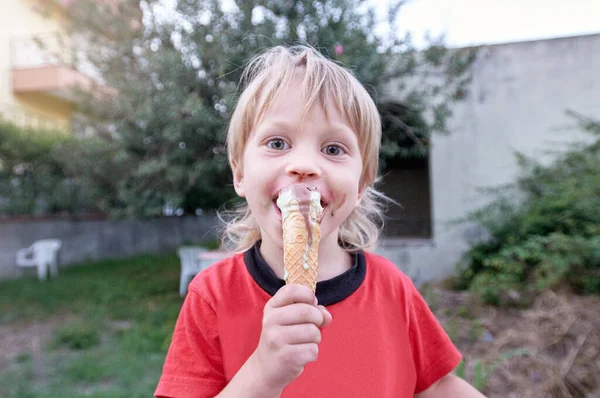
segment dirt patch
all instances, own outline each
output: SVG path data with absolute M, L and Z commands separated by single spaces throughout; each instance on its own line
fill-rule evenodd
M 563 397 L 600 398 L 600 297 L 580 297 L 567 292 L 556 293 L 549 290 L 538 297 L 531 308 L 521 310 L 474 306 L 466 292 L 452 292 L 436 287 L 427 294 L 435 298 L 432 308 L 467 360 L 467 379 L 473 383 L 474 366 L 478 361 L 486 369 L 493 370 L 485 384 L 484 391 L 488 397 Z M 507 353 L 516 354 L 507 360 L 500 359 Z M 491 367 L 496 362 L 498 367 Z
M 451 292 L 435 285 L 422 292 L 432 309 L 466 359 L 466 379 L 473 384 L 477 366 L 490 375 L 483 385 L 483 392 L 490 398 L 531 397 L 574 398 L 600 398 L 600 297 L 580 297 L 567 292 L 546 292 L 537 298 L 532 307 L 525 309 L 505 309 L 476 305 L 467 292 Z M 25 355 L 30 357 L 35 380 L 42 383 L 49 377 L 46 367 L 49 361 L 47 348 L 54 336 L 54 331 L 66 325 L 82 321 L 75 315 L 56 315 L 44 321 L 32 322 L 14 322 L 0 326 L 0 373 L 7 371 Z M 103 332 L 103 338 L 111 331 L 126 330 L 133 325 L 128 321 L 113 321 L 106 324 L 108 330 Z M 503 355 L 517 350 L 525 350 L 508 359 L 502 360 Z
M 0 373 L 6 371 L 21 357 L 25 355 L 30 357 L 32 361 L 34 371 L 41 379 L 45 373 L 44 371 L 45 353 L 45 348 L 52 338 L 54 330 L 66 324 L 74 321 L 79 318 L 73 315 L 57 315 L 43 321 L 29 322 L 17 322 L 4 325 L 0 325 Z

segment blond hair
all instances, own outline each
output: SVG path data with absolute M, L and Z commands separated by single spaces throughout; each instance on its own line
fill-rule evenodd
M 383 212 L 380 199 L 386 197 L 373 188 L 377 178 L 378 160 L 381 138 L 381 121 L 376 105 L 366 90 L 350 71 L 325 57 L 313 48 L 302 45 L 289 47 L 278 46 L 270 49 L 251 60 L 244 71 L 241 82 L 244 88 L 231 119 L 227 135 L 227 147 L 230 166 L 242 168 L 243 154 L 250 134 L 261 121 L 269 107 L 293 80 L 301 78 L 305 103 L 304 112 L 308 111 L 317 100 L 327 114 L 326 105 L 330 100 L 357 135 L 363 166 L 360 183 L 365 192 L 359 204 L 339 228 L 338 240 L 345 250 L 371 249 L 377 245 L 383 220 Z M 226 247 L 238 252 L 247 250 L 261 239 L 260 229 L 249 208 L 245 203 L 226 214 L 223 242 Z

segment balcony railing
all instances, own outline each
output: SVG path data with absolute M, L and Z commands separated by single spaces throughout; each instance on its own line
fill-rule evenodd
M 10 42 L 11 50 L 11 64 L 13 69 L 33 68 L 56 65 L 74 67 L 74 59 L 70 43 L 56 33 L 45 33 L 43 34 L 13 37 Z
M 72 89 L 77 87 L 85 89 L 91 85 L 93 78 L 96 82 L 100 80 L 96 71 L 91 64 L 84 62 L 84 57 L 75 57 L 75 51 L 72 43 L 73 39 L 54 33 L 48 33 L 29 36 L 11 38 L 11 60 L 13 92 L 17 94 L 32 93 L 45 93 L 69 101 L 73 101 Z
M 65 130 L 68 126 L 68 122 L 51 118 L 39 113 L 27 110 L 17 106 L 5 104 L 0 104 L 0 120 L 8 121 L 19 127 L 49 130 Z

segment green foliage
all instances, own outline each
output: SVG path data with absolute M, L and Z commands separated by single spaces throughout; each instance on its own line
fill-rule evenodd
M 59 329 L 55 333 L 55 344 L 58 346 L 65 346 L 74 350 L 84 350 L 94 346 L 100 342 L 100 338 L 98 330 L 96 328 L 85 323 L 77 323 L 75 324 L 68 325 Z
M 124 0 L 108 6 L 102 2 L 82 2 L 80 6 L 68 8 L 71 35 L 82 38 L 83 46 L 75 51 L 78 65 L 92 65 L 102 86 L 114 88 L 107 95 L 100 85 L 87 93 L 79 92 L 77 102 L 83 115 L 82 125 L 93 128 L 99 142 L 73 144 L 68 150 L 68 171 L 86 183 L 102 209 L 117 217 L 149 217 L 160 215 L 167 206 L 184 214 L 194 214 L 198 209 L 207 210 L 215 209 L 234 197 L 224 143 L 228 118 L 235 104 L 242 67 L 252 55 L 274 45 L 304 43 L 311 45 L 329 57 L 351 67 L 379 104 L 384 123 L 383 164 L 398 157 L 423 156 L 427 153 L 428 137 L 434 131 L 444 131 L 450 103 L 463 95 L 467 71 L 474 53 L 470 51 L 447 51 L 438 40 L 422 56 L 413 48 L 409 37 L 401 38 L 396 35 L 398 12 L 403 1 L 394 1 L 388 11 L 387 34 L 375 35 L 373 27 L 385 22 L 377 20 L 374 9 L 361 0 L 332 0 L 310 1 L 264 0 L 236 1 L 225 9 L 221 0 L 192 0 L 175 2 Z M 403 96 L 391 104 L 381 96 L 396 84 Z M 428 73 L 437 77 L 417 84 L 405 85 L 419 75 L 425 78 Z M 140 19 L 140 4 L 144 15 L 144 25 L 138 29 L 133 27 Z
M 71 177 L 67 172 L 63 163 L 63 156 L 58 149 L 69 144 L 74 141 L 66 132 L 25 128 L 20 128 L 9 122 L 0 120 L 0 215 L 42 215 L 83 212 L 94 209 L 89 193 L 80 181 Z
M 214 239 L 206 241 L 205 242 L 200 245 L 208 250 L 216 250 L 220 249 L 221 245 L 221 240 L 219 239 Z
M 516 349 L 503 353 L 493 362 L 489 364 L 479 359 L 474 359 L 471 380 L 468 380 L 466 368 L 467 361 L 464 359 L 460 362 L 455 371 L 456 376 L 468 381 L 479 391 L 484 391 L 487 385 L 489 378 L 498 366 L 515 356 L 527 355 L 528 351 L 524 349 Z
M 117 143 L 104 140 L 97 137 L 91 137 L 84 139 L 76 139 L 65 142 L 55 148 L 56 155 L 60 160 L 64 172 L 85 187 L 84 192 L 88 201 L 93 203 L 94 207 L 106 214 L 116 215 L 126 211 L 124 192 L 121 188 L 129 182 L 117 177 L 126 174 L 132 165 L 124 154 L 122 149 Z M 162 206 L 155 206 L 147 213 L 155 215 L 162 215 Z M 145 204 L 144 197 L 139 197 L 140 204 Z
M 465 254 L 461 266 L 461 273 L 455 281 L 458 288 L 469 288 L 480 295 L 485 302 L 493 304 L 518 303 L 542 290 L 566 283 L 582 294 L 600 294 L 600 199 L 600 124 L 573 113 L 578 119 L 579 125 L 593 137 L 592 142 L 574 144 L 558 156 L 553 164 L 546 167 L 518 153 L 518 160 L 525 172 L 514 187 L 510 187 L 489 205 L 469 216 L 470 220 L 478 222 L 487 228 L 491 238 L 475 246 Z

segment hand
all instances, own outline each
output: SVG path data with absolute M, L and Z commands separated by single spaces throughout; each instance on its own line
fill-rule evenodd
M 262 330 L 258 346 L 253 355 L 257 370 L 256 376 L 261 378 L 266 388 L 282 389 L 290 383 L 302 373 L 306 364 L 316 360 L 318 355 L 318 345 L 321 340 L 321 329 L 331 322 L 331 316 L 324 306 L 318 306 L 317 299 L 311 290 L 301 285 L 291 284 L 281 288 L 266 304 L 264 310 Z

